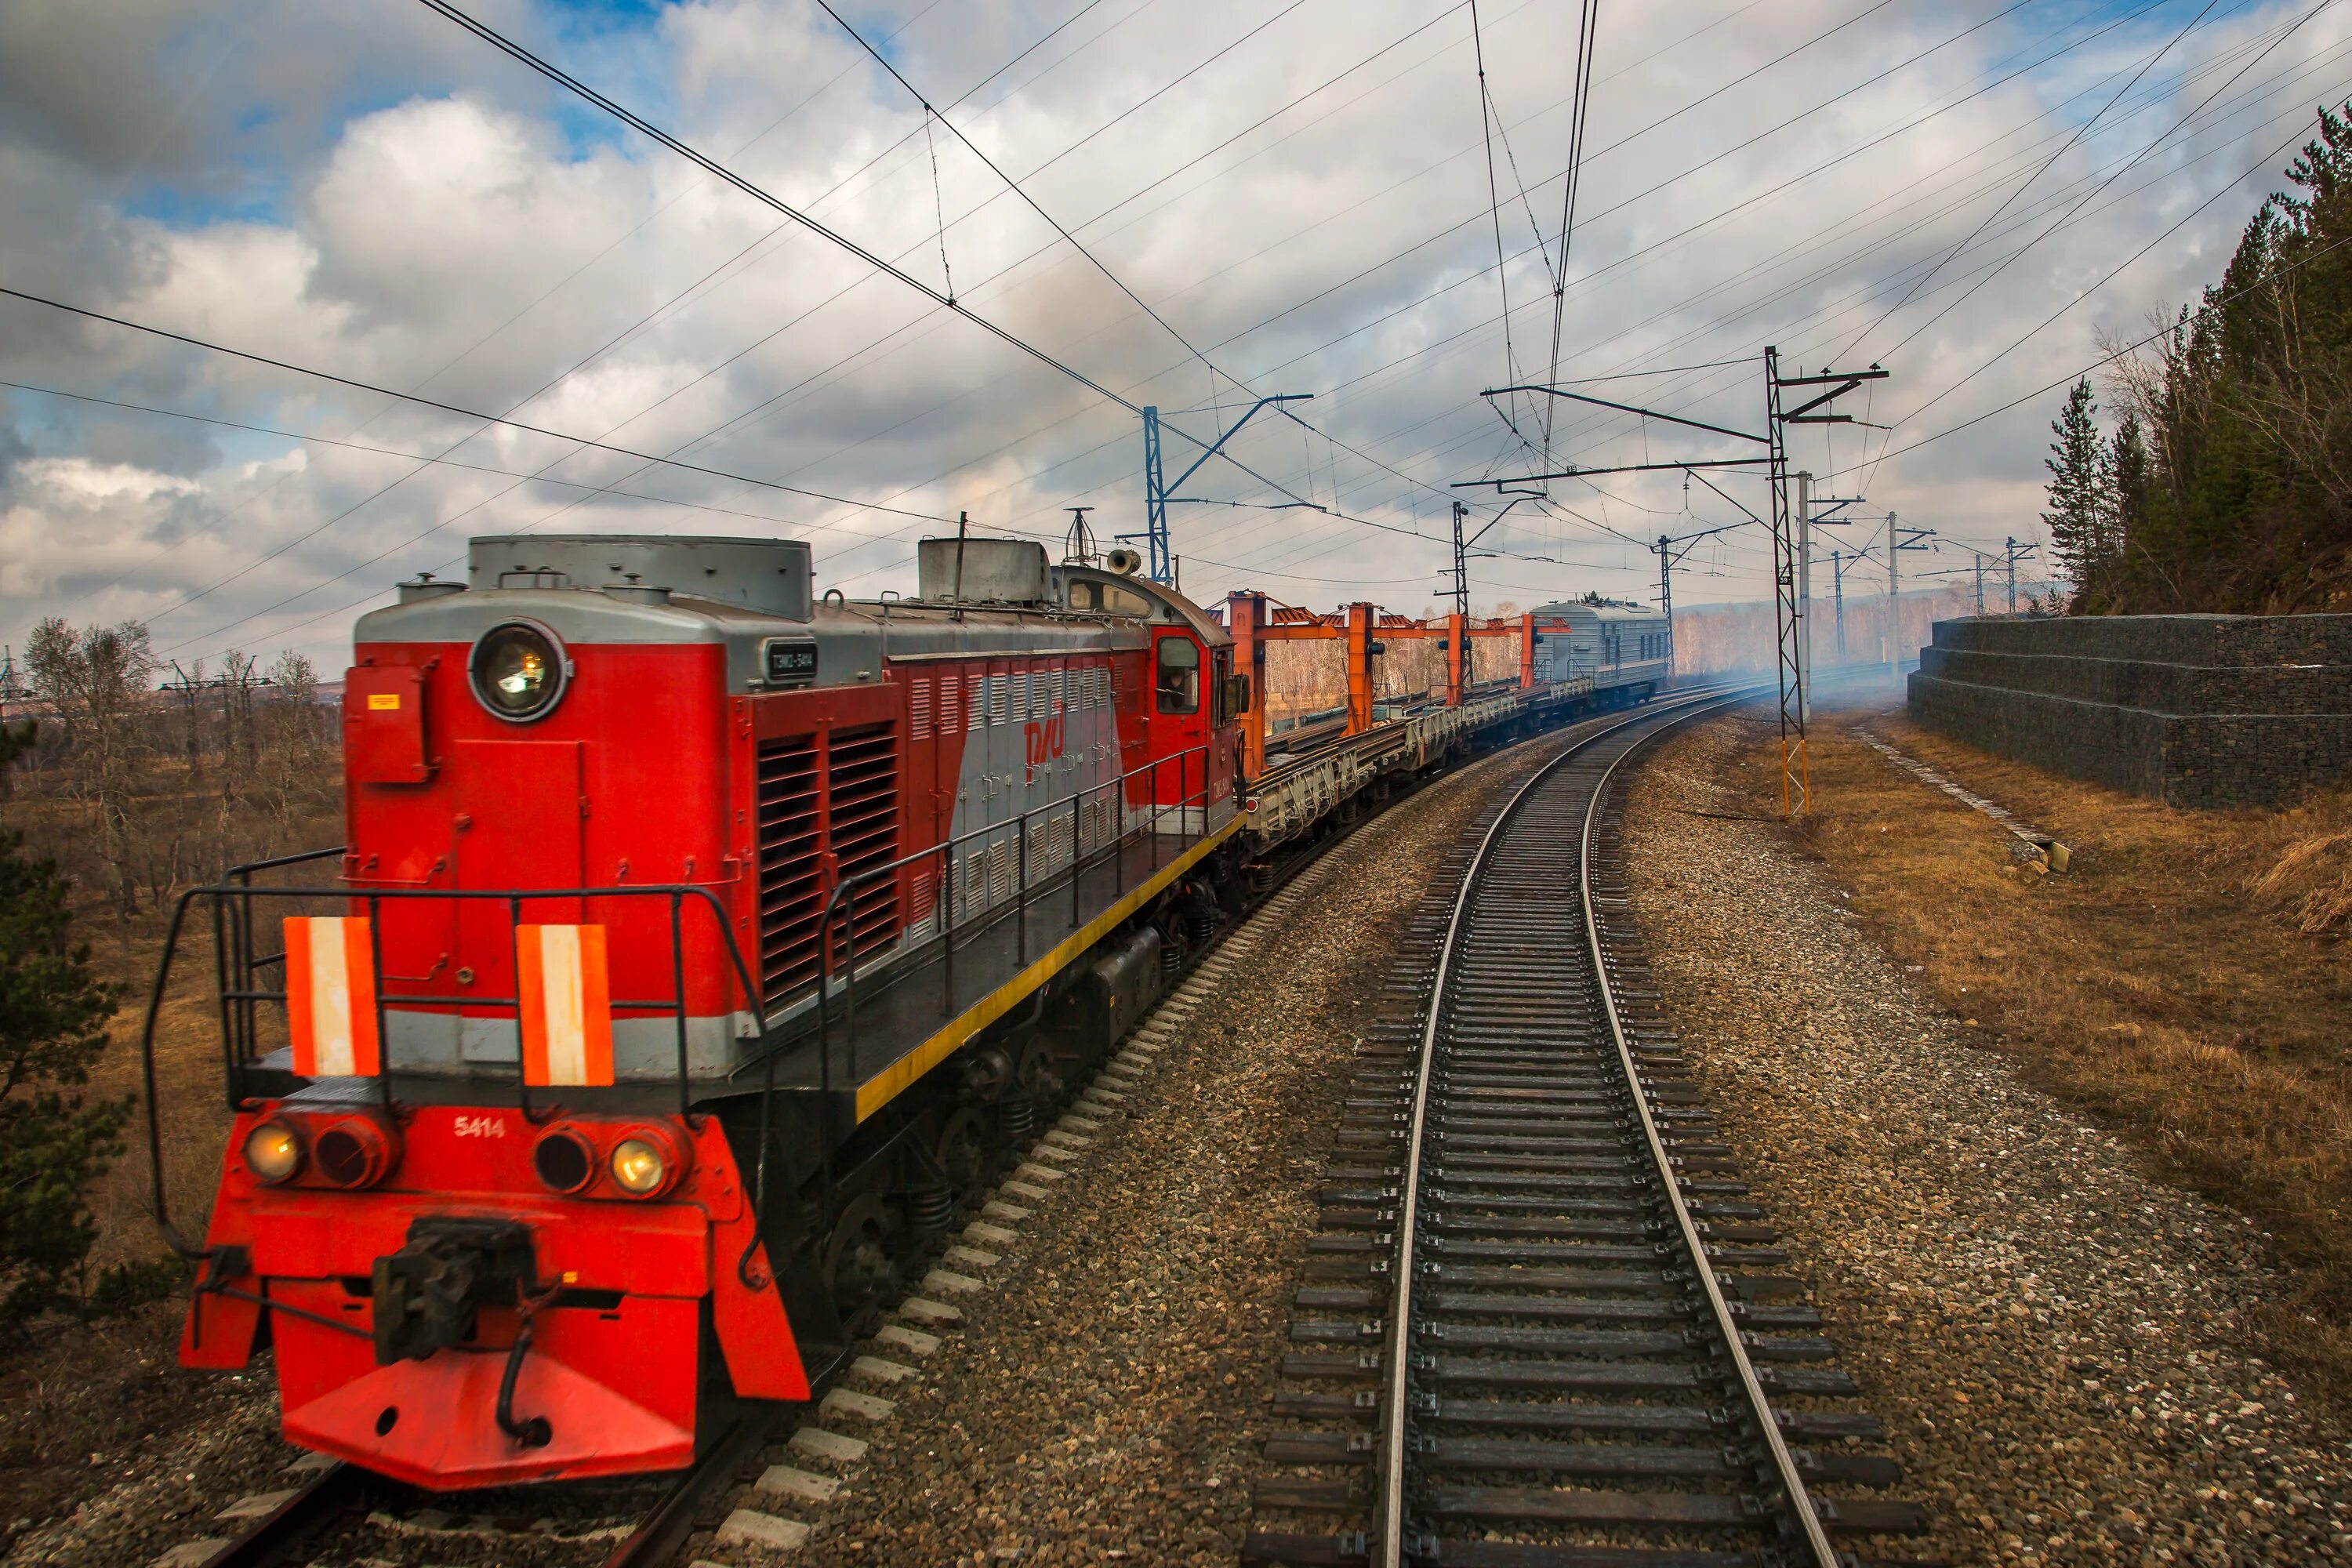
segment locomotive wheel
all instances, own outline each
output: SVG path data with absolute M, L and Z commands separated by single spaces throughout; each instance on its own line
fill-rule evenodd
M 888 1228 L 887 1213 L 880 1200 L 869 1193 L 853 1198 L 834 1227 L 825 1248 L 824 1279 L 842 1320 L 849 1321 L 896 1283 L 898 1270 L 887 1248 Z
M 1015 1071 L 1015 1080 L 1020 1091 L 1034 1101 L 1045 1105 L 1057 1104 L 1066 1087 L 1061 1065 L 1044 1039 L 1033 1037 L 1021 1049 Z
M 966 1107 L 950 1114 L 940 1132 L 936 1148 L 937 1162 L 959 1196 L 974 1186 L 984 1173 L 989 1152 L 989 1130 L 987 1121 L 976 1110 Z

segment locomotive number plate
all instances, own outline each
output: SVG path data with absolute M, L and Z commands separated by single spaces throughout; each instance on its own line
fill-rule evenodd
M 805 638 L 770 638 L 762 644 L 764 678 L 767 684 L 772 687 L 795 687 L 814 684 L 818 675 L 818 655 L 815 641 Z

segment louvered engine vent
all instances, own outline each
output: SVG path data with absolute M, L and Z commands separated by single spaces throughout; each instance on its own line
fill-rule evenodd
M 828 751 L 828 846 L 834 854 L 838 876 L 844 882 L 889 864 L 899 855 L 898 791 L 899 749 L 896 726 L 888 723 L 832 732 Z M 848 895 L 847 938 L 858 961 L 893 942 L 901 926 L 898 876 L 877 877 Z M 842 940 L 842 927 L 836 927 L 836 941 Z
M 814 982 L 816 972 L 815 927 L 821 910 L 818 849 L 820 845 L 818 758 L 815 737 L 801 736 L 762 742 L 757 753 L 758 848 L 761 984 L 768 1005 L 777 1006 Z
M 882 724 L 763 742 L 757 754 L 761 984 L 769 1009 L 793 1004 L 812 992 L 820 969 L 819 923 L 832 888 L 821 875 L 820 850 L 830 851 L 836 879 L 845 881 L 889 864 L 899 854 L 899 741 L 895 725 Z M 883 876 L 858 888 L 836 911 L 833 931 L 835 973 L 853 952 L 860 961 L 888 946 L 899 934 L 902 919 L 898 876 Z

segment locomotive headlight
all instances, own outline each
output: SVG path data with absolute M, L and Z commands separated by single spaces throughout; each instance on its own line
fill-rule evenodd
M 478 701 L 494 716 L 511 722 L 527 722 L 544 716 L 560 700 L 566 682 L 567 662 L 562 647 L 551 632 L 533 623 L 517 621 L 503 624 L 484 634 L 476 643 L 469 662 L 472 687 Z
M 610 1162 L 611 1173 L 616 1184 L 633 1195 L 648 1195 L 660 1188 L 668 1174 L 667 1163 L 660 1150 L 645 1139 L 632 1137 L 624 1139 L 614 1146 Z
M 285 1122 L 270 1120 L 255 1128 L 246 1141 L 243 1152 L 247 1163 L 255 1175 L 265 1184 L 278 1184 L 292 1177 L 302 1166 L 303 1148 L 298 1134 Z
M 628 1129 L 612 1146 L 606 1165 L 614 1185 L 626 1194 L 637 1198 L 654 1198 L 669 1190 L 682 1177 L 689 1163 L 689 1150 L 667 1126 L 640 1123 Z

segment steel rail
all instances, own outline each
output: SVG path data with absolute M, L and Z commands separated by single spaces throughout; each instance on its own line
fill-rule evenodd
M 1677 724 L 1707 710 L 1749 700 L 1753 689 L 1745 689 L 1727 698 L 1713 691 L 1694 694 L 1674 707 L 1648 707 L 1579 740 L 1533 773 L 1496 816 L 1466 868 L 1438 952 L 1416 1068 L 1416 1080 L 1406 1135 L 1406 1155 L 1396 1237 L 1395 1284 L 1390 1318 L 1396 1339 L 1384 1368 L 1381 1495 L 1373 1520 L 1378 1537 L 1370 1555 L 1374 1568 L 1403 1568 L 1406 1526 L 1404 1502 L 1409 1329 L 1412 1301 L 1414 1242 L 1419 1220 L 1422 1162 L 1428 1103 L 1445 989 L 1474 894 L 1496 842 L 1524 804 L 1560 769 L 1604 739 L 1633 727 L 1664 719 Z M 1677 1194 L 1675 1208 L 1701 1273 L 1715 1289 L 1708 1264 Z M 1733 1331 L 1732 1345 L 1752 1394 L 1760 1402 L 1761 1391 Z M 1644 1104 L 1643 1123 L 1662 1171 L 1669 1173 Z M 1821 1528 L 1808 1503 L 1805 1515 L 1817 1536 Z M 1788 1463 L 1787 1450 L 1774 1433 L 1776 1452 Z M 1609 994 L 1604 972 L 1596 977 L 1601 994 Z M 1718 1313 L 1728 1319 L 1718 1291 L 1714 1295 Z M 1591 915 L 1589 881 L 1584 890 L 1589 930 Z M 1834 1555 L 1822 1560 L 1826 1568 L 1838 1568 Z
M 772 1435 L 778 1426 L 778 1412 L 769 1408 L 745 1410 L 735 1423 L 688 1471 L 684 1472 L 644 1517 L 639 1526 L 605 1557 L 603 1568 L 656 1568 L 676 1557 L 696 1525 L 698 1510 L 710 1495 L 730 1483 Z
M 201 1562 L 201 1568 L 272 1568 L 290 1561 L 309 1541 L 326 1528 L 339 1513 L 356 1500 L 371 1478 L 356 1467 L 340 1461 L 328 1466 Z
M 1751 1414 L 1762 1434 L 1787 1504 L 1802 1527 L 1810 1559 L 1816 1568 L 1840 1568 L 1842 1558 L 1830 1542 L 1768 1399 L 1688 1205 L 1654 1118 L 1622 1023 L 1602 942 L 1592 882 L 1593 838 L 1602 803 L 1620 766 L 1641 748 L 1640 742 L 1609 763 L 1596 782 L 1587 805 L 1580 838 L 1579 872 L 1580 896 L 1598 995 L 1661 1190 L 1671 1209 L 1684 1246 L 1693 1262 L 1693 1274 L 1703 1289 L 1717 1332 L 1735 1367 Z

